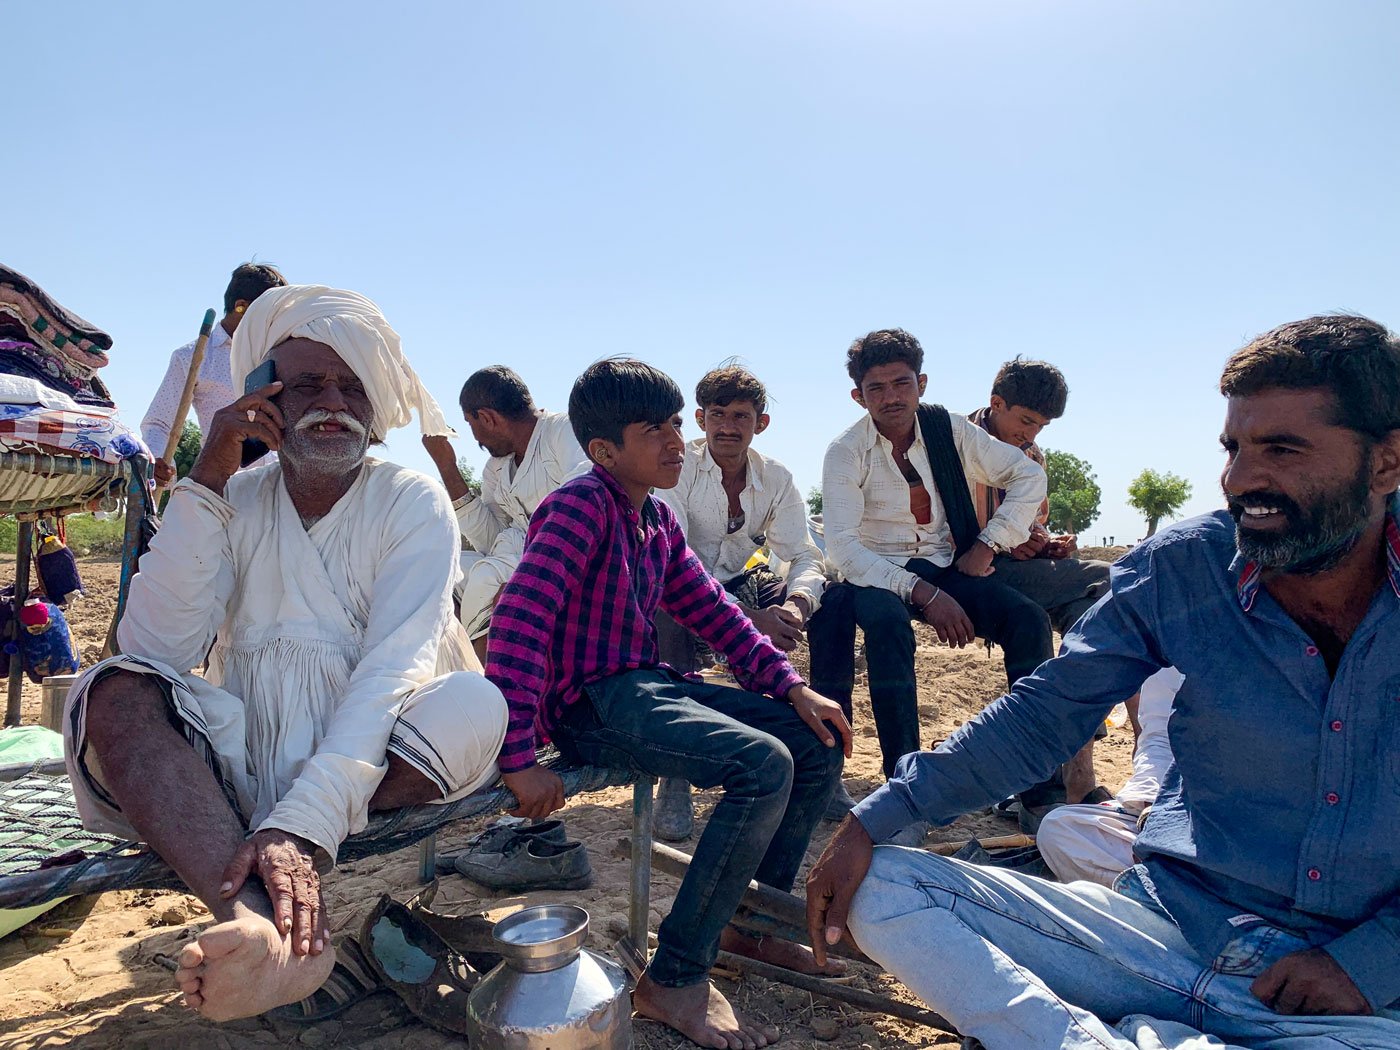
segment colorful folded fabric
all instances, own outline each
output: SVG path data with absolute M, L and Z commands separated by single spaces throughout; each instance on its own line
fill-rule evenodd
M 0 265 L 0 305 L 5 305 L 22 320 L 39 342 L 61 349 L 69 345 L 81 353 L 101 357 L 106 364 L 105 351 L 112 347 L 111 336 L 59 304 L 32 280 L 15 270 Z
M 88 369 L 76 368 L 67 357 L 21 339 L 7 338 L 0 323 L 0 373 L 29 377 L 72 398 L 81 404 L 112 408 L 114 404 L 104 384 Z M 0 311 L 1 323 L 9 316 Z
M 115 464 L 133 455 L 139 454 L 153 458 L 138 433 L 127 428 L 110 408 L 84 407 L 80 411 L 40 408 L 32 406 L 0 404 L 0 451 L 34 450 L 59 455 L 87 456 Z

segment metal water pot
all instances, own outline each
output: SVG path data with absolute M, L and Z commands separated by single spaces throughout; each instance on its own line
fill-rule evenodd
M 586 910 L 569 904 L 527 907 L 498 922 L 492 931 L 495 947 L 505 960 L 474 986 L 467 1003 L 467 1036 L 473 1050 L 632 1050 L 631 1001 L 624 971 L 616 964 L 584 948 L 590 920 Z

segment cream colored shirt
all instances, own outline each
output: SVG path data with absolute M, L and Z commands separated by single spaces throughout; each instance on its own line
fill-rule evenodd
M 955 548 L 942 499 L 935 486 L 921 427 L 907 455 L 931 495 L 932 511 L 929 524 L 918 524 L 910 508 L 910 487 L 895 463 L 891 442 L 881 436 L 868 413 L 833 441 L 826 453 L 823 471 L 823 522 L 828 564 L 844 579 L 859 586 L 884 587 L 908 601 L 919 578 L 903 566 L 909 559 L 920 556 L 941 567 L 951 564 Z M 978 537 L 994 549 L 1006 550 L 1025 542 L 1046 492 L 1045 471 L 1018 448 L 998 440 L 957 413 L 949 413 L 954 441 L 970 486 L 981 482 L 1007 491 L 1003 502 Z
M 491 457 L 483 471 L 481 494 L 456 511 L 461 534 L 475 550 L 518 561 L 530 518 L 542 500 L 567 480 L 590 469 L 591 464 L 578 443 L 567 415 L 562 413 L 544 413 L 539 417 L 521 461 L 517 466 L 512 455 Z
M 781 464 L 749 448 L 746 484 L 739 497 L 745 524 L 733 534 L 728 533 L 728 497 L 723 487 L 721 466 L 712 458 L 704 437 L 689 442 L 679 484 L 674 488 L 655 493 L 674 510 L 690 546 L 710 573 L 723 583 L 741 573 L 756 549 L 766 546 L 790 566 L 786 579 L 788 596 L 801 594 L 815 613 L 825 581 L 823 556 L 809 536 L 806 519 L 807 508 L 788 470 Z

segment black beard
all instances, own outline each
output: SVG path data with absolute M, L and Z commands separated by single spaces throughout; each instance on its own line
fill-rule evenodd
M 1367 458 L 1363 457 L 1363 468 L 1339 491 L 1327 495 L 1306 511 L 1298 503 L 1278 493 L 1260 492 L 1236 499 L 1227 496 L 1227 506 L 1236 523 L 1236 545 L 1242 556 L 1266 568 L 1293 575 L 1313 575 L 1334 569 L 1352 551 L 1370 523 L 1370 491 Z M 1276 507 L 1285 515 L 1289 529 L 1277 535 L 1262 534 L 1240 527 L 1245 504 Z

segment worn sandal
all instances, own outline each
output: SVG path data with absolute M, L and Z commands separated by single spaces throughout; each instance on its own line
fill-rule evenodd
M 495 922 L 480 911 L 456 915 L 432 908 L 440 884 L 436 879 L 407 901 L 406 907 L 444 940 L 448 946 L 459 953 L 480 973 L 485 974 L 502 961 L 493 933 Z
M 336 948 L 336 961 L 331 973 L 321 987 L 305 999 L 269 1010 L 265 1015 L 277 1021 L 294 1024 L 312 1024 L 337 1016 L 356 1004 L 385 989 L 367 959 L 358 942 L 352 937 L 346 937 Z
M 397 994 L 416 1017 L 440 1031 L 466 1035 L 467 997 L 481 975 L 421 919 L 386 893 L 366 918 L 361 935 L 361 942 L 369 964 L 383 985 Z

